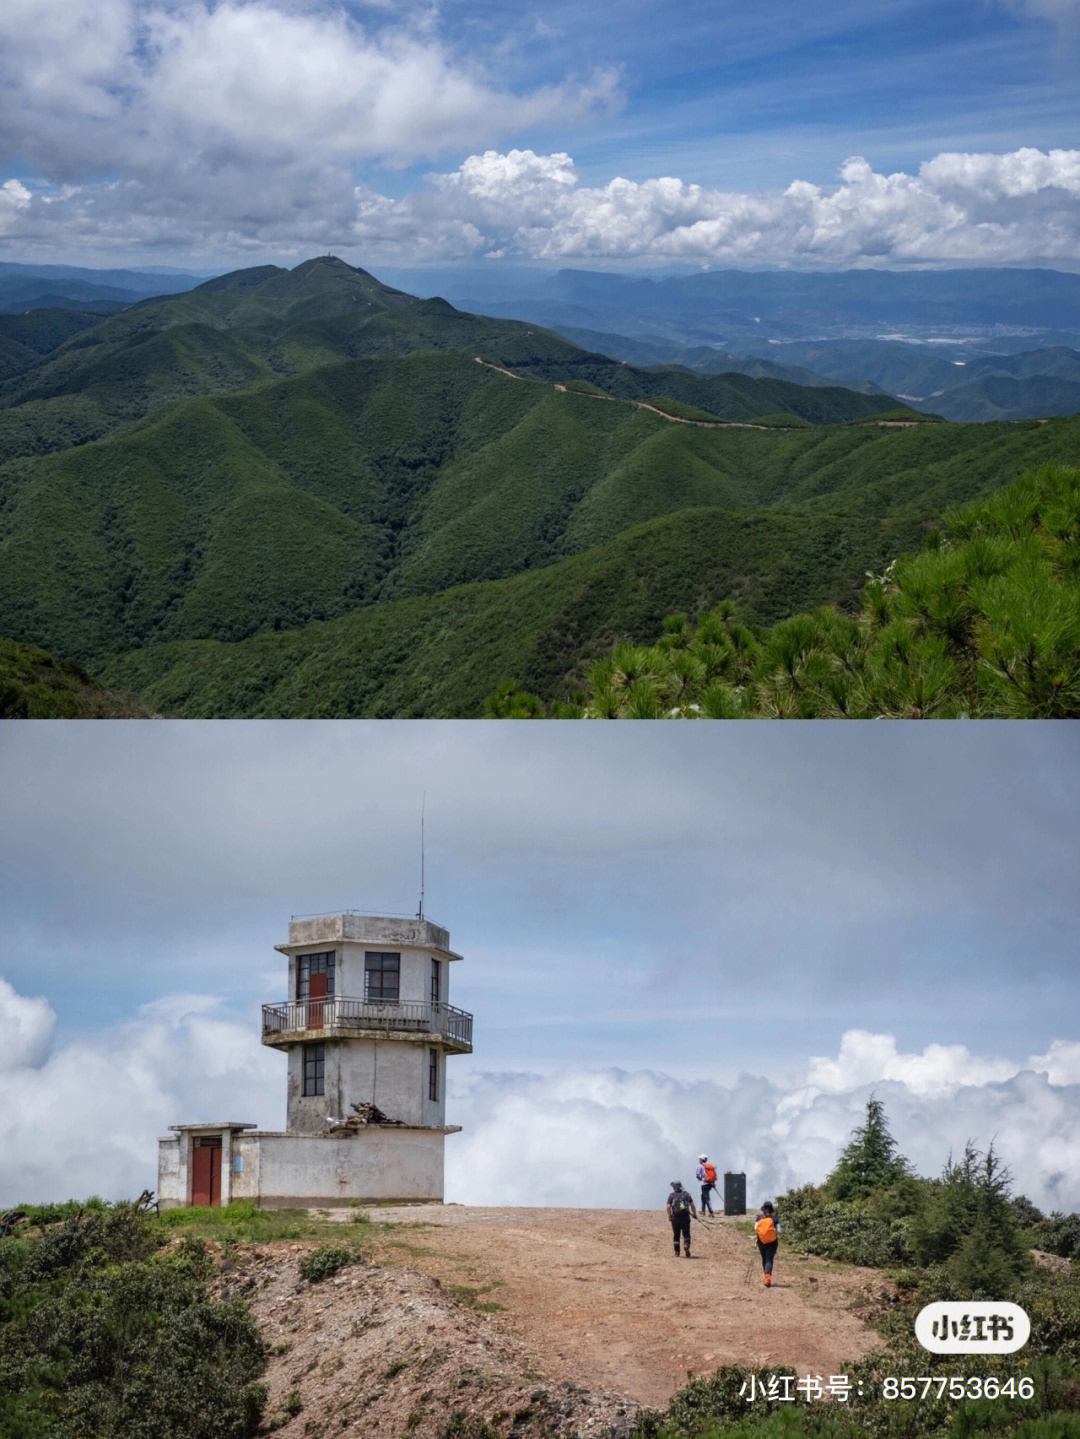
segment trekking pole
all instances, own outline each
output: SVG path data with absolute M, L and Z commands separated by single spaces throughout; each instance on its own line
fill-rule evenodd
M 744 1285 L 749 1285 L 753 1269 L 754 1260 L 752 1255 L 749 1261 L 744 1279 Z

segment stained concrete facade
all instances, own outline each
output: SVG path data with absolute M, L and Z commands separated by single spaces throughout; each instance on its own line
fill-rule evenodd
M 157 1201 L 163 1210 L 192 1204 L 192 1150 L 197 1137 L 208 1134 L 222 1135 L 221 1187 L 218 1202 L 250 1201 L 263 1208 L 326 1207 L 391 1200 L 441 1200 L 443 1193 L 443 1139 L 453 1128 L 437 1130 L 370 1127 L 362 1133 L 341 1138 L 255 1130 L 251 1125 L 174 1126 L 176 1134 L 159 1140 Z
M 246 1199 L 264 1206 L 325 1205 L 396 1199 L 443 1199 L 444 1137 L 458 1128 L 445 1124 L 446 1057 L 471 1051 L 472 1016 L 449 1005 L 450 966 L 462 957 L 450 949 L 447 931 L 425 920 L 343 913 L 292 920 L 287 943 L 275 947 L 288 959 L 286 999 L 262 1007 L 261 1039 L 286 1056 L 286 1130 L 264 1133 L 240 1122 L 173 1126 L 174 1133 L 159 1141 L 158 1200 L 164 1209 L 193 1203 L 197 1148 L 220 1145 L 219 1182 L 211 1204 Z M 391 1123 L 370 1123 L 357 1128 L 353 1104 L 374 1105 Z

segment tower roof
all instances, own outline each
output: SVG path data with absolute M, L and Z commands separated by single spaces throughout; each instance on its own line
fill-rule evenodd
M 436 952 L 449 960 L 457 960 L 463 957 L 450 949 L 448 931 L 428 920 L 411 917 L 363 914 L 352 910 L 322 915 L 294 916 L 290 921 L 288 942 L 274 947 L 284 955 L 320 943 L 358 942 L 373 945 L 423 949 Z

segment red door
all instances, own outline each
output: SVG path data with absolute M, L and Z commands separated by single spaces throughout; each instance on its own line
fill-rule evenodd
M 311 1029 L 322 1029 L 324 1022 L 324 1002 L 328 995 L 328 976 L 326 972 L 309 975 L 309 998 L 308 1021 L 307 1027 Z
M 192 1151 L 192 1205 L 216 1207 L 220 1205 L 221 1161 L 222 1150 L 220 1138 L 195 1140 Z

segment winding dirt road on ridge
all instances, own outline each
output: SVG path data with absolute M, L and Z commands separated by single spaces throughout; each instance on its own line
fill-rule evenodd
M 527 1345 L 548 1378 L 571 1379 L 586 1388 L 621 1392 L 650 1407 L 662 1408 L 691 1375 L 709 1374 L 722 1364 L 793 1365 L 801 1374 L 843 1374 L 844 1361 L 863 1357 L 881 1344 L 866 1318 L 885 1287 L 878 1272 L 796 1256 L 781 1246 L 773 1289 L 764 1290 L 752 1237 L 722 1217 L 694 1229 L 693 1259 L 675 1259 L 664 1211 L 491 1208 L 451 1205 L 419 1205 L 371 1209 L 373 1221 L 392 1221 L 408 1247 L 386 1250 L 392 1261 L 450 1284 L 468 1284 L 502 1307 L 496 1318 Z
M 748 422 L 698 420 L 674 415 L 645 400 L 624 399 L 616 396 L 569 389 L 566 383 L 553 382 L 552 387 L 556 392 L 573 394 L 589 399 L 628 404 L 655 414 L 666 421 L 710 429 L 729 428 L 788 431 L 802 427 L 778 425 L 772 426 Z M 871 420 L 849 423 L 871 427 L 887 427 L 904 428 L 931 421 L 894 419 L 890 420 Z M 475 363 L 515 380 L 524 381 L 526 377 L 484 360 L 479 356 L 474 356 Z

